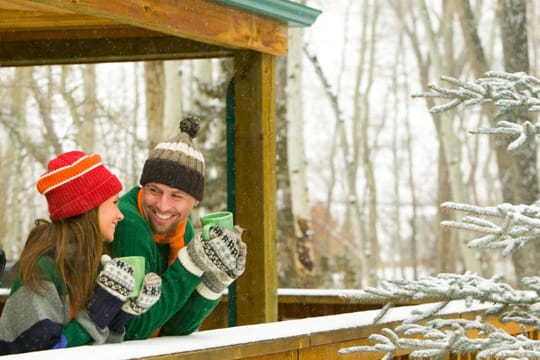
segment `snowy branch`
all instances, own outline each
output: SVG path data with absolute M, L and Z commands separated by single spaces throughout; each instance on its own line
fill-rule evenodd
M 430 92 L 415 94 L 412 97 L 427 97 L 445 99 L 450 99 L 447 103 L 430 109 L 431 113 L 436 113 L 449 110 L 461 104 L 468 106 L 480 104 L 493 104 L 504 109 L 505 112 L 531 112 L 540 111 L 540 101 L 539 97 L 540 89 L 540 79 L 521 72 L 513 73 L 491 71 L 485 73 L 485 77 L 478 79 L 474 82 L 467 82 L 448 76 L 441 76 L 441 79 L 451 84 L 455 88 L 447 88 L 434 84 L 429 84 Z
M 444 273 L 415 280 L 390 280 L 382 282 L 379 287 L 363 289 L 367 293 L 387 300 L 387 304 L 376 317 L 375 323 L 380 323 L 393 305 L 399 302 L 414 301 L 440 301 L 417 309 L 399 326 L 392 330 L 385 328 L 381 334 L 372 334 L 369 339 L 375 344 L 341 349 L 339 353 L 364 352 L 382 353 L 382 360 L 389 360 L 405 351 L 411 359 L 432 358 L 441 359 L 453 354 L 475 354 L 477 359 L 523 359 L 540 358 L 540 341 L 528 338 L 527 330 L 540 330 L 540 276 L 520 278 L 522 290 L 514 289 L 499 276 L 485 279 L 473 273 L 468 272 L 462 275 Z M 448 111 L 462 104 L 466 106 L 492 104 L 498 108 L 498 116 L 540 111 L 540 79 L 523 73 L 491 72 L 474 82 L 466 82 L 447 76 L 441 77 L 450 87 L 429 84 L 430 92 L 412 96 L 443 99 L 444 103 L 429 109 L 433 113 Z M 450 202 L 442 203 L 442 209 L 466 213 L 461 219 L 441 222 L 443 229 L 457 229 L 470 231 L 480 235 L 468 243 L 469 247 L 488 249 L 502 249 L 502 254 L 507 255 L 529 242 L 540 240 L 540 200 L 531 205 L 514 205 L 506 203 L 493 207 L 486 207 Z M 540 132 L 540 126 L 527 121 L 516 123 L 508 121 L 499 121 L 496 128 L 471 130 L 471 134 L 505 135 L 513 138 L 507 149 L 515 153 L 534 140 Z M 458 318 L 442 319 L 435 316 L 444 314 L 443 310 L 452 300 L 464 300 L 467 305 L 476 300 L 486 305 L 487 310 L 474 320 Z M 513 335 L 489 322 L 491 316 L 497 316 L 498 322 L 518 324 L 522 334 Z
M 496 117 L 509 114 L 540 111 L 540 79 L 523 73 L 511 73 L 490 71 L 486 73 L 484 78 L 480 78 L 474 82 L 466 82 L 446 75 L 440 78 L 456 88 L 447 88 L 434 84 L 427 85 L 433 91 L 413 95 L 413 97 L 425 97 L 447 99 L 446 103 L 431 108 L 429 112 L 438 113 L 447 111 L 456 107 L 461 104 L 465 106 L 493 104 L 499 108 L 499 113 Z M 473 134 L 506 135 L 514 136 L 517 138 L 508 145 L 508 151 L 513 152 L 523 149 L 524 145 L 535 140 L 535 136 L 540 133 L 540 127 L 527 121 L 521 124 L 501 120 L 496 128 L 483 128 L 469 131 Z
M 495 207 L 483 207 L 465 204 L 450 202 L 445 202 L 440 206 L 446 210 L 454 210 L 469 213 L 474 215 L 465 216 L 460 221 L 450 220 L 441 222 L 442 227 L 448 229 L 452 228 L 466 230 L 485 235 L 472 240 L 468 243 L 469 247 L 492 249 L 503 248 L 502 254 L 506 256 L 516 249 L 523 247 L 526 242 L 540 239 L 540 206 L 536 203 L 532 205 L 514 205 L 506 203 L 501 204 Z M 482 217 L 488 217 L 498 219 L 500 223 L 498 224 Z
M 404 324 L 397 327 L 394 331 L 387 328 L 383 329 L 381 334 L 373 334 L 369 338 L 375 345 L 359 346 L 344 348 L 338 351 L 342 354 L 357 352 L 371 352 L 384 353 L 383 360 L 392 359 L 398 350 L 410 351 L 409 358 L 413 359 L 434 358 L 443 358 L 448 355 L 455 354 L 477 353 L 476 359 L 528 359 L 540 357 L 540 340 L 531 340 L 522 335 L 512 336 L 498 328 L 478 318 L 474 320 L 460 319 L 436 319 L 428 322 L 424 325 L 412 324 Z M 483 337 L 469 337 L 470 331 L 475 331 Z
M 395 330 L 383 329 L 381 334 L 374 334 L 369 337 L 375 345 L 352 347 L 341 349 L 339 353 L 360 352 L 376 352 L 385 354 L 382 359 L 391 359 L 398 350 L 405 350 L 410 352 L 409 358 L 416 359 L 427 357 L 441 357 L 452 354 L 478 353 L 477 359 L 486 359 L 493 357 L 510 359 L 514 357 L 518 358 L 526 352 L 530 356 L 540 356 L 540 341 L 532 340 L 523 335 L 512 336 L 486 321 L 479 315 L 475 320 L 459 319 L 433 319 L 423 324 L 418 323 L 439 314 L 451 300 L 465 300 L 471 303 L 473 299 L 493 305 L 484 312 L 486 316 L 498 315 L 501 322 L 517 322 L 525 332 L 525 327 L 540 328 L 540 292 L 540 279 L 536 277 L 522 279 L 522 284 L 528 290 L 517 290 L 502 281 L 500 275 L 487 280 L 469 272 L 463 275 L 449 273 L 412 280 L 385 281 L 377 288 L 367 288 L 364 292 L 380 297 L 387 298 L 390 303 L 405 299 L 414 300 L 437 298 L 445 298 L 443 302 L 436 303 L 428 310 L 415 312 Z M 471 336 L 471 330 L 475 330 L 477 335 Z M 379 315 L 376 321 L 380 320 L 384 315 Z M 386 307 L 381 313 L 388 311 Z
M 447 302 L 454 300 L 470 300 L 475 299 L 483 302 L 495 304 L 488 313 L 492 315 L 506 308 L 515 306 L 526 307 L 537 304 L 539 299 L 540 282 L 536 282 L 531 278 L 524 278 L 523 285 L 530 290 L 517 290 L 502 281 L 502 276 L 496 276 L 490 279 L 485 279 L 467 271 L 465 274 L 442 273 L 435 276 L 428 276 L 415 280 L 391 280 L 383 281 L 379 287 L 364 289 L 366 293 L 387 299 L 393 302 L 409 300 L 444 299 L 446 302 L 439 303 L 432 309 L 420 314 L 416 314 L 415 322 L 434 315 L 442 309 Z
M 509 144 L 507 148 L 508 152 L 515 152 L 524 148 L 525 144 L 535 141 L 535 137 L 540 133 L 540 125 L 535 125 L 526 120 L 523 124 L 519 124 L 507 121 L 500 121 L 497 128 L 481 128 L 469 131 L 472 134 L 504 135 L 508 135 L 517 138 Z

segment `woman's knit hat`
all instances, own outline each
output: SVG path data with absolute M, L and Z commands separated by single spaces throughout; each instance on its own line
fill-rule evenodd
M 193 196 L 196 200 L 201 201 L 204 193 L 205 171 L 204 157 L 198 147 L 193 141 L 199 131 L 200 125 L 200 119 L 194 116 L 188 116 L 181 120 L 180 125 L 180 134 L 176 137 L 160 143 L 153 149 L 150 152 L 149 156 L 144 165 L 139 184 L 144 185 L 150 182 L 154 182 L 166 185 L 183 191 Z
M 57 221 L 79 215 L 97 207 L 105 201 L 122 190 L 122 185 L 118 178 L 107 169 L 102 162 L 100 155 L 96 154 L 89 155 L 80 151 L 70 151 L 60 155 L 49 162 L 47 171 L 40 176 L 36 186 L 38 191 L 46 196 L 51 220 Z

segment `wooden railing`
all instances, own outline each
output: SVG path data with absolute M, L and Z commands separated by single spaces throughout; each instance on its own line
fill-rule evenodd
M 332 315 L 377 309 L 381 309 L 384 305 L 386 301 L 383 299 L 370 296 L 363 291 L 358 290 L 314 289 L 278 289 L 278 321 L 297 319 L 319 316 Z M 218 306 L 202 324 L 201 330 L 215 329 L 228 327 L 228 299 L 225 295 Z M 420 302 L 410 302 L 406 303 L 396 304 L 399 306 L 420 304 Z M 432 303 L 438 299 L 432 299 Z
M 368 353 L 354 353 L 340 356 L 337 351 L 345 347 L 369 344 L 368 336 L 379 331 L 384 327 L 393 327 L 407 318 L 413 309 L 424 310 L 434 304 L 413 305 L 391 309 L 378 325 L 373 325 L 373 321 L 380 310 L 373 310 L 261 324 L 202 331 L 187 336 L 158 338 L 136 341 L 128 341 L 118 344 L 96 345 L 65 349 L 44 351 L 21 355 L 7 356 L 2 359 L 38 359 L 42 360 L 66 358 L 79 360 L 86 359 L 94 359 L 105 360 L 109 359 L 192 360 L 225 359 L 276 360 L 321 360 L 380 359 L 382 354 Z M 473 318 L 485 309 L 488 305 L 475 303 L 468 309 L 463 301 L 453 301 L 442 313 L 442 317 L 452 317 Z M 517 333 L 521 330 L 517 326 L 499 324 L 493 318 L 493 323 L 511 333 Z M 453 356 L 452 359 L 473 359 L 473 354 L 464 356 Z M 394 359 L 407 359 L 407 353 L 398 353 Z

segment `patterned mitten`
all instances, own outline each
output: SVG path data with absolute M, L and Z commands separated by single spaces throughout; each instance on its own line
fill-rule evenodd
M 118 312 L 127 298 L 129 293 L 133 291 L 135 281 L 133 268 L 122 260 L 117 258 L 112 260 L 109 256 L 103 255 L 101 261 L 104 267 L 97 277 L 94 293 L 87 306 L 88 314 L 91 320 L 100 328 L 105 328 Z
M 190 242 L 183 248 L 179 252 L 178 256 L 181 262 L 189 271 L 198 276 L 202 276 L 203 273 L 209 271 L 221 271 L 225 273 L 231 273 L 236 266 L 236 260 L 239 254 L 238 246 L 238 242 L 233 233 L 223 229 L 222 227 L 217 226 L 210 229 L 210 240 L 204 240 L 202 233 L 198 232 Z
M 236 225 L 233 231 L 229 231 L 217 226 L 210 229 L 210 240 L 204 240 L 199 232 L 186 247 L 179 251 L 178 257 L 186 269 L 196 275 L 201 277 L 202 282 L 197 289 L 200 294 L 209 299 L 217 299 L 221 294 L 236 278 L 242 274 L 245 268 L 246 253 L 247 251 L 246 246 L 241 239 L 242 229 Z
M 122 305 L 121 309 L 109 324 L 109 329 L 118 334 L 122 334 L 125 324 L 131 318 L 143 314 L 153 305 L 159 300 L 161 293 L 162 280 L 160 276 L 155 273 L 149 273 L 145 275 L 142 285 L 141 291 L 138 297 L 133 299 L 129 299 Z
M 213 293 L 220 294 L 235 280 L 245 271 L 247 248 L 246 244 L 238 237 L 238 254 L 234 268 L 233 268 L 226 272 L 222 271 L 208 271 L 204 272 L 201 279 L 204 286 L 213 292 Z

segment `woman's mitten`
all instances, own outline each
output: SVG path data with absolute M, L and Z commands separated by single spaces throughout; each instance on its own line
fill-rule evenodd
M 127 299 L 129 293 L 133 291 L 135 282 L 133 269 L 130 265 L 118 258 L 112 259 L 107 255 L 103 255 L 101 260 L 103 267 L 96 280 L 96 285 L 94 289 L 94 293 L 87 306 L 88 313 L 91 320 L 100 328 L 105 328 L 118 312 Z
M 126 322 L 131 318 L 142 314 L 149 310 L 151 306 L 155 304 L 159 300 L 161 293 L 162 280 L 160 276 L 155 273 L 149 273 L 145 275 L 142 285 L 140 293 L 137 298 L 129 299 L 122 305 L 121 309 L 109 324 L 109 329 L 118 334 L 122 334 Z

